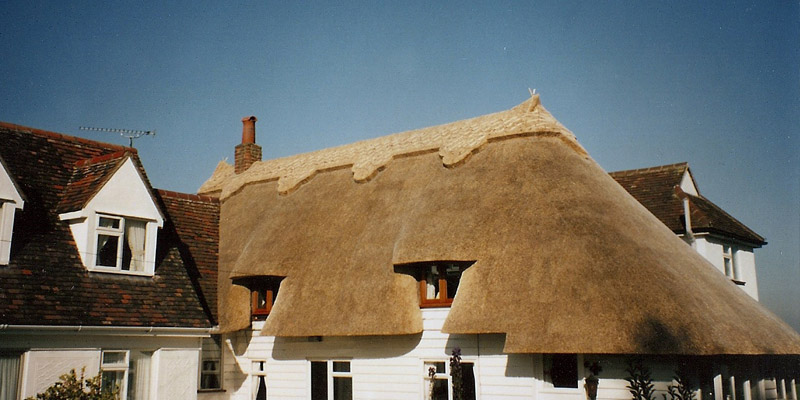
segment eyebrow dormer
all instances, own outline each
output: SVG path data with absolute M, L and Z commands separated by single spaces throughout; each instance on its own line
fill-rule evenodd
M 474 264 L 474 261 L 430 261 L 426 262 L 422 262 L 398 265 L 395 266 L 395 272 L 410 275 L 418 281 L 419 289 L 420 307 L 449 307 L 452 303 L 456 295 L 463 272 L 468 268 Z

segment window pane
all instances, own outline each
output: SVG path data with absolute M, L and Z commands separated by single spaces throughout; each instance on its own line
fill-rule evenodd
M 221 339 L 219 335 L 212 335 L 211 337 L 202 339 L 202 346 L 201 383 L 201 389 L 220 389 L 220 383 L 221 345 Z
M 267 398 L 267 389 L 264 376 L 259 376 L 258 379 L 258 385 L 256 395 L 256 400 L 266 400 Z
M 439 283 L 440 276 L 438 266 L 433 265 L 426 269 L 426 299 L 438 299 L 440 290 Z
M 550 374 L 553 386 L 560 388 L 577 388 L 578 386 L 577 354 L 552 354 L 550 357 Z
M 447 298 L 451 299 L 455 297 L 461 276 L 462 272 L 460 267 L 452 264 L 447 266 L 446 270 L 447 290 Z
M 462 377 L 463 399 L 466 400 L 476 400 L 475 387 L 474 364 L 470 363 L 462 363 Z
M 101 390 L 104 393 L 120 393 L 124 377 L 124 371 L 102 371 Z
M 99 226 L 104 228 L 108 228 L 119 229 L 120 225 L 120 220 L 115 218 L 103 217 L 99 217 Z
M 333 362 L 333 372 L 350 372 L 350 362 Z
M 442 374 L 446 372 L 445 367 L 446 363 L 444 362 L 426 362 L 424 365 L 426 375 L 426 377 L 430 368 L 434 368 L 435 373 L 440 374 Z
M 131 268 L 132 253 L 129 244 L 128 236 L 127 238 L 126 236 L 122 242 L 122 260 L 121 269 L 126 271 L 130 271 L 132 269 L 136 270 L 135 268 Z
M 128 376 L 128 387 L 127 396 L 128 400 L 147 400 L 149 397 L 150 375 L 150 367 L 152 352 L 147 352 L 131 351 Z
M 352 379 L 349 377 L 333 377 L 334 389 L 334 400 L 352 400 Z
M 258 291 L 257 292 L 257 309 L 266 309 L 267 307 L 267 291 L 265 290 L 260 290 Z
M 215 373 L 208 373 L 204 372 L 201 376 L 201 389 L 216 389 L 220 388 L 220 385 L 218 375 Z
M 103 357 L 102 362 L 103 366 L 114 365 L 124 365 L 125 361 L 125 352 L 119 351 L 103 351 Z
M 0 400 L 15 400 L 17 396 L 20 362 L 20 357 L 17 355 L 6 355 L 0 354 Z
M 125 219 L 125 237 L 123 249 L 123 269 L 128 270 L 143 272 L 145 268 L 146 221 L 130 219 Z
M 311 400 L 327 400 L 327 362 L 311 362 Z
M 434 379 L 433 382 L 433 386 L 431 392 L 431 399 L 436 400 L 448 400 L 448 381 L 445 379 Z
M 98 237 L 96 263 L 96 265 L 103 266 L 116 267 L 117 263 L 117 252 L 119 237 L 99 234 Z

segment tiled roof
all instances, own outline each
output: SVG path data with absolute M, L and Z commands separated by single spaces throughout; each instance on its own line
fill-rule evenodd
M 207 311 L 213 321 L 216 321 L 217 309 L 217 270 L 218 254 L 219 202 L 217 198 L 161 190 L 157 191 L 162 208 L 168 213 L 168 220 L 164 232 L 174 229 L 173 233 L 177 236 L 185 265 L 189 271 L 189 275 L 201 298 L 207 306 Z
M 685 226 L 683 206 L 681 199 L 676 195 L 675 186 L 679 186 L 685 173 L 690 170 L 687 162 L 639 169 L 611 172 L 611 176 L 645 207 L 674 232 L 681 234 L 685 233 Z M 732 237 L 759 246 L 766 244 L 765 239 L 701 195 L 697 196 L 689 194 L 692 230 L 697 233 L 703 232 L 714 233 Z
M 56 210 L 60 213 L 74 211 L 82 208 L 100 189 L 119 167 L 129 153 L 125 151 L 119 151 L 112 153 L 88 159 L 80 160 L 76 162 L 73 168 L 73 172 L 69 182 L 63 193 L 60 203 Z
M 10 264 L 0 267 L 0 324 L 25 325 L 144 326 L 179 327 L 207 327 L 211 325 L 207 310 L 195 289 L 192 276 L 193 267 L 184 262 L 191 251 L 172 235 L 158 234 L 155 276 L 150 277 L 88 272 L 82 263 L 68 224 L 58 219 L 58 208 L 80 206 L 98 189 L 95 185 L 102 183 L 127 154 L 133 159 L 148 187 L 148 183 L 135 149 L 103 143 L 6 123 L 0 123 L 0 154 L 14 179 L 26 196 L 25 208 L 16 214 Z

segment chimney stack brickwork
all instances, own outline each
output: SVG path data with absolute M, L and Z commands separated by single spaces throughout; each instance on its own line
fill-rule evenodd
M 255 143 L 255 123 L 258 119 L 254 116 L 242 118 L 243 127 L 242 136 L 242 143 L 235 147 L 235 173 L 238 174 L 247 170 L 255 162 L 261 161 L 262 157 L 262 148 Z

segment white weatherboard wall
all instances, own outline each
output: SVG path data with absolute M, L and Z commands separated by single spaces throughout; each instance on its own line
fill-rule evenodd
M 477 399 L 533 399 L 586 400 L 582 382 L 577 389 L 556 389 L 544 379 L 542 356 L 538 354 L 504 354 L 502 350 L 505 338 L 504 334 L 448 335 L 440 331 L 449 309 L 423 309 L 424 333 L 415 335 L 358 337 L 325 337 L 319 342 L 303 338 L 278 338 L 258 335 L 263 323 L 255 322 L 252 331 L 241 331 L 225 336 L 223 380 L 225 396 L 215 393 L 199 399 L 224 398 L 235 400 L 250 400 L 254 398 L 254 379 L 250 372 L 254 361 L 265 361 L 268 399 L 310 399 L 310 360 L 343 360 L 351 362 L 354 399 L 417 400 L 427 399 L 425 361 L 448 361 L 453 347 L 462 348 L 462 361 L 474 363 Z M 627 365 L 624 357 L 603 356 L 602 361 L 603 369 L 598 400 L 630 400 L 624 369 Z M 647 365 L 652 368 L 659 400 L 673 374 L 671 366 L 654 360 Z M 595 361 L 597 357 L 585 356 L 588 361 Z M 580 378 L 587 374 L 580 367 Z M 585 357 L 579 355 L 580 366 Z
M 107 334 L 88 334 L 66 331 L 55 331 L 39 332 L 32 330 L 21 332 L 0 331 L 0 351 L 6 350 L 23 351 L 22 364 L 20 369 L 22 399 L 40 393 L 57 381 L 59 377 L 74 368 L 79 375 L 82 367 L 86 367 L 86 377 L 96 376 L 100 369 L 101 354 L 103 350 L 135 350 L 153 352 L 150 370 L 150 400 L 197 399 L 200 336 L 181 336 L 127 335 L 111 332 Z

